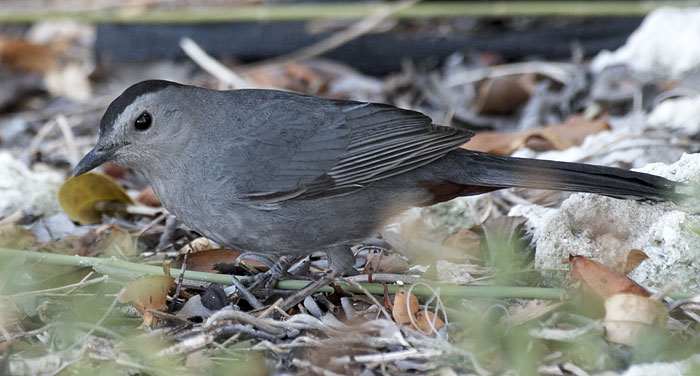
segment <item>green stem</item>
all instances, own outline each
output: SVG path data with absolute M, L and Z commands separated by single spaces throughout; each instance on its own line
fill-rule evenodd
M 100 273 L 117 277 L 133 279 L 142 275 L 164 275 L 162 267 L 129 262 L 112 258 L 100 258 L 26 251 L 4 248 L 0 248 L 0 260 L 14 258 L 24 258 L 24 262 L 40 262 L 56 265 L 80 267 L 90 267 Z M 557 288 L 503 286 L 465 286 L 434 283 L 430 285 L 434 289 L 440 289 L 440 297 L 479 298 L 521 298 L 558 300 L 564 296 L 565 290 Z M 231 285 L 231 276 L 220 274 L 192 271 L 185 271 L 185 278 L 200 281 L 225 285 Z M 299 290 L 311 282 L 303 280 L 287 280 L 278 282 L 276 288 L 286 290 Z M 370 293 L 380 295 L 384 294 L 384 285 L 377 283 L 362 283 L 361 285 Z M 416 296 L 431 296 L 432 292 L 426 286 L 417 286 L 412 290 Z M 361 289 L 343 282 L 339 284 L 345 291 L 358 294 L 362 293 Z M 698 294 L 677 292 L 669 295 L 675 299 L 691 297 Z M 404 286 L 389 284 L 386 288 L 391 295 Z M 174 278 L 178 278 L 181 270 L 173 268 L 169 271 Z M 334 291 L 329 287 L 325 287 L 320 291 L 329 292 Z
M 349 3 L 304 3 L 235 6 L 192 9 L 157 9 L 140 12 L 129 9 L 113 9 L 98 11 L 47 9 L 4 9 L 0 14 L 0 23 L 20 23 L 41 21 L 51 19 L 67 19 L 88 22 L 139 23 L 191 23 L 237 21 L 283 21 L 321 19 L 349 19 L 366 17 L 387 4 L 375 3 L 353 2 Z M 644 15 L 654 9 L 665 6 L 678 7 L 694 7 L 700 5 L 698 1 L 527 1 L 507 2 L 503 1 L 484 2 L 436 2 L 422 3 L 396 13 L 395 18 L 427 18 L 543 16 L 594 17 L 625 16 L 637 16 Z

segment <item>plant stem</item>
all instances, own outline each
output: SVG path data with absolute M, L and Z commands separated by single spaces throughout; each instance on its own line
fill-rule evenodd
M 376 2 L 360 2 L 332 3 L 303 3 L 231 6 L 225 7 L 158 9 L 135 11 L 129 8 L 94 11 L 53 9 L 4 9 L 0 15 L 0 23 L 21 23 L 41 21 L 51 19 L 68 19 L 86 22 L 133 23 L 192 23 L 238 21 L 293 21 L 317 19 L 349 19 L 366 17 L 387 4 Z M 400 18 L 428 18 L 548 16 L 587 17 L 640 16 L 662 6 L 681 7 L 692 7 L 700 5 L 699 1 L 614 1 L 610 2 L 594 1 L 517 1 L 511 2 L 499 1 L 483 2 L 433 2 L 419 4 L 399 12 L 394 16 Z
M 145 275 L 164 275 L 163 267 L 129 262 L 112 258 L 100 258 L 27 251 L 5 248 L 0 248 L 0 262 L 6 265 L 7 259 L 16 258 L 24 258 L 24 263 L 32 261 L 64 266 L 89 267 L 100 273 L 123 279 L 132 279 Z M 432 287 L 440 290 L 441 297 L 478 298 L 520 298 L 557 300 L 562 298 L 565 294 L 565 290 L 558 288 L 504 286 L 464 286 L 434 283 Z M 225 285 L 232 285 L 231 276 L 221 274 L 192 271 L 185 271 L 185 278 L 200 281 Z M 278 282 L 276 288 L 284 290 L 300 290 L 311 282 L 304 280 L 286 280 Z M 363 287 L 372 294 L 380 295 L 384 294 L 384 285 L 377 283 L 361 283 Z M 362 293 L 361 289 L 346 283 L 341 282 L 337 284 L 345 291 L 358 294 Z M 421 286 L 417 286 L 412 290 L 416 296 L 432 296 L 430 290 Z M 675 299 L 691 297 L 699 294 L 677 292 L 669 295 Z M 387 286 L 388 293 L 393 294 L 404 286 L 391 284 Z M 178 278 L 181 270 L 173 268 L 169 271 L 174 278 Z M 334 291 L 329 287 L 325 287 L 319 291 L 328 292 Z

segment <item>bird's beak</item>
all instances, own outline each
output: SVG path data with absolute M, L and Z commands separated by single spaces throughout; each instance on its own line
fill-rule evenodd
M 121 148 L 121 146 L 117 146 L 109 148 L 105 148 L 98 143 L 76 166 L 73 171 L 73 176 L 79 176 L 91 170 L 112 159 L 117 151 Z

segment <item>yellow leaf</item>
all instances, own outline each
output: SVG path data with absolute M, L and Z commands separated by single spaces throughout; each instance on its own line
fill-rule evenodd
M 101 233 L 108 230 L 108 234 L 104 240 L 100 247 L 106 256 L 113 256 L 122 259 L 134 256 L 137 254 L 137 250 L 134 237 L 126 230 L 114 225 L 104 225 L 100 227 Z
M 140 306 L 147 309 L 162 310 L 167 309 L 166 302 L 167 295 L 174 282 L 174 278 L 167 276 L 146 276 L 135 280 L 129 283 L 120 297 L 118 302 L 125 303 L 130 303 L 135 306 Z
M 81 224 L 92 224 L 100 222 L 102 212 L 95 209 L 95 204 L 99 202 L 109 202 L 132 203 L 132 201 L 119 184 L 111 178 L 105 175 L 93 173 L 89 173 L 68 179 L 60 188 L 58 194 L 58 200 L 62 208 L 71 219 Z

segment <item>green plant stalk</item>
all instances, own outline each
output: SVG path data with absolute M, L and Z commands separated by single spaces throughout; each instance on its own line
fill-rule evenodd
M 35 252 L 4 248 L 0 248 L 0 261 L 4 263 L 3 259 L 24 258 L 24 262 L 39 262 L 56 265 L 80 267 L 89 267 L 100 273 L 123 279 L 132 279 L 145 275 L 157 276 L 164 275 L 163 267 L 129 262 L 112 258 L 102 258 Z M 526 287 L 508 286 L 465 286 L 442 284 L 430 284 L 433 289 L 439 289 L 441 297 L 478 298 L 520 298 L 558 300 L 565 296 L 565 290 L 558 288 Z M 188 279 L 231 286 L 231 276 L 206 272 L 186 271 L 184 277 Z M 286 280 L 278 282 L 275 288 L 285 290 L 300 290 L 311 282 L 304 280 Z M 370 293 L 380 295 L 384 293 L 384 285 L 379 283 L 359 283 Z M 412 290 L 416 296 L 432 296 L 432 292 L 426 286 L 417 286 Z M 358 288 L 350 284 L 341 282 L 340 286 L 344 291 L 359 294 L 364 293 Z M 686 298 L 698 295 L 693 293 L 676 292 L 669 295 L 675 299 Z M 391 295 L 404 286 L 390 283 L 386 288 Z M 180 274 L 180 269 L 171 268 L 170 273 L 174 278 L 178 278 Z M 332 292 L 332 288 L 324 287 L 321 291 Z
M 239 21 L 293 21 L 319 19 L 351 19 L 367 17 L 386 4 L 378 3 L 354 3 L 309 3 L 236 6 L 189 9 L 149 10 L 140 12 L 129 9 L 118 9 L 95 11 L 81 11 L 42 9 L 3 9 L 0 13 L 0 23 L 22 23 L 56 19 L 68 19 L 87 22 L 136 23 L 189 23 Z M 700 5 L 700 1 L 546 1 L 484 2 L 439 2 L 421 3 L 397 13 L 395 17 L 402 18 L 498 17 L 533 16 L 603 17 L 616 16 L 640 16 L 662 6 L 681 7 L 692 7 Z

